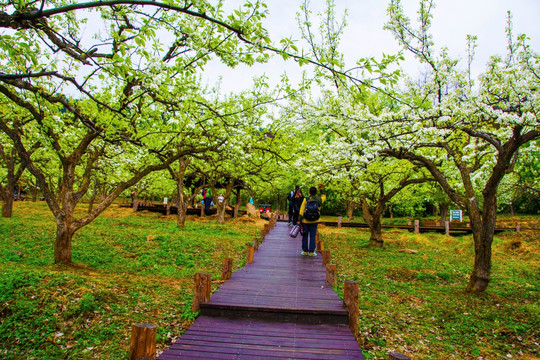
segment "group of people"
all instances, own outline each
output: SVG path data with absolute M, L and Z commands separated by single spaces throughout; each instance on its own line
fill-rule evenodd
M 287 198 L 289 206 L 288 210 L 289 216 L 289 226 L 299 225 L 302 229 L 302 248 L 301 255 L 306 256 L 317 256 L 316 249 L 316 238 L 317 226 L 319 222 L 322 205 L 326 199 L 323 189 L 323 185 L 319 183 L 318 188 L 321 196 L 317 195 L 318 192 L 316 187 L 309 187 L 309 197 L 304 197 L 301 188 L 297 185 L 294 190 L 289 193 Z

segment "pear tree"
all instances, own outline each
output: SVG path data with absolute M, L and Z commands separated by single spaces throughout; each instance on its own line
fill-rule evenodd
M 493 56 L 476 84 L 469 71 L 459 69 L 459 61 L 450 58 L 446 50 L 436 51 L 429 31 L 432 17 L 430 10 L 434 5 L 433 1 L 420 0 L 419 27 L 415 29 L 403 12 L 401 1 L 393 0 L 389 6 L 390 21 L 387 26 L 401 43 L 430 69 L 424 85 L 418 86 L 410 82 L 401 97 L 402 105 L 399 111 L 389 112 L 381 116 L 381 126 L 392 124 L 393 133 L 384 137 L 388 147 L 380 152 L 385 156 L 406 160 L 416 166 L 423 166 L 439 184 L 451 200 L 466 211 L 470 219 L 474 242 L 474 263 L 467 287 L 468 292 L 481 293 L 486 290 L 491 279 L 491 248 L 497 215 L 498 188 L 504 178 L 513 170 L 518 158 L 519 150 L 531 142 L 537 142 L 540 137 L 538 113 L 540 77 L 540 57 L 530 49 L 525 35 L 513 37 L 510 15 L 507 30 L 508 51 L 505 57 Z M 474 37 L 469 37 L 469 63 L 473 60 L 474 48 Z
M 81 3 L 19 1 L 0 4 L 0 25 L 4 30 L 0 47 L 0 96 L 22 112 L 25 120 L 0 118 L 0 128 L 11 140 L 23 164 L 35 177 L 56 220 L 55 263 L 72 263 L 71 240 L 75 232 L 92 221 L 113 202 L 115 198 L 153 171 L 164 169 L 182 156 L 205 152 L 209 146 L 196 136 L 192 137 L 189 130 L 197 126 L 197 121 L 177 122 L 164 119 L 163 114 L 171 110 L 187 113 L 205 105 L 202 87 L 197 79 L 197 74 L 213 56 L 231 67 L 241 62 L 249 64 L 267 59 L 267 55 L 260 52 L 259 45 L 269 41 L 260 21 L 265 16 L 263 3 L 250 1 L 229 15 L 224 13 L 219 2 L 215 7 L 207 2 L 101 1 Z M 116 168 L 109 173 L 116 178 L 115 184 L 90 213 L 81 218 L 74 218 L 74 209 L 88 191 L 95 171 L 104 158 L 115 158 Z M 47 166 L 35 161 L 25 139 L 25 128 L 30 125 L 37 127 L 43 145 L 55 155 L 51 163 L 59 167 L 59 182 L 50 182 Z M 92 21 L 91 32 L 83 27 L 88 21 Z

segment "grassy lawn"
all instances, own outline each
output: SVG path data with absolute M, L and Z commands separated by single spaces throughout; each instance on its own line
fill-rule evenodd
M 189 219 L 184 230 L 177 228 L 174 216 L 166 217 L 153 213 L 134 213 L 129 209 L 114 206 L 88 226 L 75 234 L 73 245 L 73 267 L 53 265 L 54 221 L 44 203 L 16 202 L 13 219 L 0 219 L 0 359 L 127 359 L 132 323 L 149 323 L 157 326 L 158 350 L 162 350 L 187 329 L 196 316 L 191 311 L 193 276 L 196 272 L 209 272 L 215 280 L 221 276 L 221 260 L 232 256 L 235 270 L 244 265 L 245 245 L 251 244 L 254 236 L 258 236 L 263 223 L 244 218 L 232 220 L 225 226 L 218 225 L 214 217 Z M 215 288 L 219 281 L 213 281 Z
M 463 292 L 473 265 L 473 236 L 451 237 L 430 233 L 416 234 L 398 230 L 384 231 L 386 241 L 384 249 L 368 248 L 369 234 L 367 230 L 321 227 L 321 233 L 326 248 L 331 251 L 333 262 L 338 265 L 339 284 L 337 290 L 341 292 L 344 280 L 354 280 L 360 284 L 360 309 L 359 332 L 366 357 L 370 359 L 385 359 L 388 351 L 397 351 L 419 359 L 538 359 L 540 336 L 540 232 L 524 231 L 519 233 L 507 232 L 496 236 L 493 247 L 492 279 L 486 294 L 479 296 L 468 295 Z M 538 223 L 538 219 L 528 219 L 529 223 Z M 417 249 L 418 253 L 406 252 Z
M 177 228 L 174 216 L 167 217 L 153 213 L 133 213 L 130 209 L 113 206 L 93 223 L 76 234 L 73 245 L 73 268 L 53 264 L 54 221 L 44 203 L 21 202 L 15 205 L 13 218 L 0 220 L 0 359 L 127 359 L 132 323 L 150 323 L 158 327 L 158 352 L 167 347 L 187 329 L 197 315 L 190 311 L 194 272 L 210 272 L 213 279 L 219 279 L 222 258 L 233 257 L 235 270 L 244 265 L 245 245 L 250 244 L 265 222 L 242 218 L 228 221 L 225 226 L 218 225 L 214 217 L 189 219 L 184 230 Z M 429 233 L 416 235 L 405 231 L 389 230 L 385 232 L 386 245 L 384 249 L 368 249 L 368 231 L 348 228 L 338 229 L 321 226 L 322 237 L 338 268 L 340 292 L 344 280 L 357 280 L 360 285 L 360 335 L 366 358 L 386 360 L 388 351 L 393 350 L 408 354 L 414 359 L 535 359 L 539 356 L 540 320 L 540 241 L 538 232 L 527 231 L 503 233 L 497 236 L 493 248 L 494 255 L 492 281 L 485 296 L 471 296 L 463 293 L 472 265 L 473 250 L 471 236 L 451 237 Z M 401 252 L 405 249 L 415 249 L 418 253 Z

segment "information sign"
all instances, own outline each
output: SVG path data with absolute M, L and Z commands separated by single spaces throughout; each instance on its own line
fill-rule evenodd
M 450 221 L 458 221 L 462 222 L 463 217 L 462 216 L 462 210 L 451 210 L 450 213 Z

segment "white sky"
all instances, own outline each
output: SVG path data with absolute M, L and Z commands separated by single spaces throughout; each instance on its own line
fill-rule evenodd
M 486 63 L 493 54 L 505 55 L 506 43 L 505 29 L 508 9 L 512 12 L 514 35 L 525 33 L 530 39 L 529 43 L 534 52 L 540 53 L 540 0 L 438 0 L 433 19 L 432 31 L 436 48 L 447 47 L 453 57 L 458 57 L 464 60 L 462 67 L 466 67 L 466 34 L 478 36 L 475 62 L 472 71 L 476 75 L 484 69 Z M 340 49 L 345 55 L 348 69 L 353 67 L 356 60 L 368 56 L 379 58 L 383 52 L 389 54 L 397 52 L 398 44 L 389 31 L 382 28 L 388 19 L 386 12 L 388 0 L 335 0 L 337 17 L 341 19 L 344 9 L 348 9 L 347 24 L 341 43 Z M 252 67 L 242 66 L 230 69 L 215 63 L 205 69 L 204 78 L 210 86 L 222 76 L 222 91 L 237 91 L 250 87 L 252 77 L 264 74 L 277 81 L 284 70 L 292 78 L 297 78 L 301 70 L 294 61 L 284 62 L 277 57 L 266 64 L 257 64 Z M 283 37 L 291 37 L 296 40 L 300 39 L 296 18 L 302 0 L 267 0 L 269 13 L 263 24 L 269 31 L 271 39 L 276 43 Z M 417 17 L 418 0 L 403 0 L 405 11 L 414 24 Z M 423 67 L 409 59 L 404 66 L 407 73 L 415 79 Z M 315 14 L 324 8 L 326 0 L 311 0 L 311 8 Z M 237 8 L 243 0 L 225 0 L 226 8 Z

